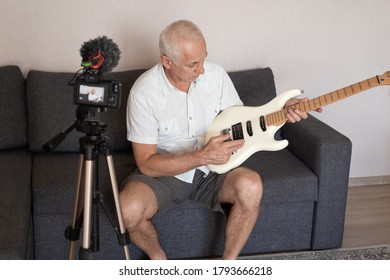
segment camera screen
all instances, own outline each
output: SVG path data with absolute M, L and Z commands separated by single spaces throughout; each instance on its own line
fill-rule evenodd
M 81 84 L 79 88 L 78 102 L 80 103 L 87 104 L 96 104 L 96 105 L 105 103 L 105 87 L 103 86 L 93 85 L 89 85 Z

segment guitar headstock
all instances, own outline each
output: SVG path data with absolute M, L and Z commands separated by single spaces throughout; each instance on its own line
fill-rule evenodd
M 379 75 L 378 77 L 378 80 L 381 85 L 390 85 L 390 71 L 385 72 L 383 75 Z

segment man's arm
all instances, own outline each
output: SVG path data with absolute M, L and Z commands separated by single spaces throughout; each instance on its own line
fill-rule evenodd
M 200 166 L 211 164 L 223 164 L 228 161 L 232 153 L 244 145 L 244 140 L 226 141 L 229 136 L 227 135 L 222 135 L 211 138 L 201 150 L 180 154 L 166 154 L 162 155 L 157 153 L 157 146 L 154 144 L 144 144 L 132 142 L 132 145 L 135 158 L 139 171 L 143 174 L 154 177 L 167 176 L 174 176 L 183 173 Z

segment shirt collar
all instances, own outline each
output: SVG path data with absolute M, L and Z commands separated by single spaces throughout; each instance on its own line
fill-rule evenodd
M 172 85 L 172 84 L 168 79 L 164 70 L 163 64 L 159 63 L 158 66 L 160 73 L 160 77 L 162 77 L 163 90 L 162 91 L 163 95 L 166 96 L 169 92 L 174 91 L 178 91 L 178 89 Z M 190 89 L 194 87 L 198 83 L 202 76 L 201 74 L 195 81 L 191 83 Z
M 171 91 L 176 90 L 176 88 L 171 84 L 166 75 L 164 69 L 163 65 L 160 63 L 159 62 L 158 69 L 159 67 L 160 76 L 162 80 L 163 89 L 162 90 L 163 95 L 165 96 Z

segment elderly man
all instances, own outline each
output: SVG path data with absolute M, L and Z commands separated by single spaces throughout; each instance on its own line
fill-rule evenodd
M 168 25 L 160 34 L 160 62 L 141 76 L 135 83 L 131 90 L 128 101 L 127 118 L 127 137 L 131 143 L 138 168 L 125 180 L 123 189 L 120 194 L 120 199 L 125 225 L 130 235 L 132 242 L 145 252 L 151 259 L 167 259 L 166 255 L 158 240 L 158 234 L 151 220 L 157 213 L 162 213 L 186 200 L 190 199 L 211 210 L 223 212 L 222 205 L 227 204 L 232 206 L 227 219 L 223 259 L 236 259 L 246 242 L 258 218 L 263 190 L 261 178 L 258 173 L 247 168 L 239 167 L 225 174 L 216 174 L 207 169 L 208 164 L 225 164 L 229 159 L 231 154 L 243 146 L 244 140 L 227 141 L 228 135 L 217 136 L 204 143 L 204 138 L 207 128 L 220 111 L 232 106 L 243 105 L 232 82 L 227 74 L 221 67 L 206 60 L 207 54 L 206 43 L 202 33 L 196 25 L 189 21 L 181 20 Z M 288 117 L 292 123 L 307 117 L 307 114 L 299 111 L 290 111 Z M 290 105 L 302 101 L 295 99 L 290 101 Z

